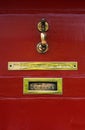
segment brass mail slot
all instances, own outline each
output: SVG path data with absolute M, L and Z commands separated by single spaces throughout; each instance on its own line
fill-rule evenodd
M 62 78 L 24 78 L 23 81 L 23 94 L 62 94 Z

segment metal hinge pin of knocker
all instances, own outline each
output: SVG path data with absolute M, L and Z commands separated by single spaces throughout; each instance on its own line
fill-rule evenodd
M 40 53 L 44 53 L 48 51 L 48 45 L 46 40 L 47 38 L 47 34 L 46 33 L 48 30 L 49 26 L 45 19 L 43 19 L 38 23 L 37 27 L 40 32 L 41 43 L 40 41 L 37 45 L 37 51 Z

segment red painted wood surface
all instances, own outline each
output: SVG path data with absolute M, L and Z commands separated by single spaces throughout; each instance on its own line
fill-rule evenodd
M 0 130 L 49 130 L 85 130 L 85 11 L 84 6 L 85 8 L 85 3 L 83 0 L 79 1 L 71 1 L 61 0 L 57 2 L 55 1 L 44 1 L 46 0 L 40 1 L 17 1 L 5 0 L 0 2 Z M 23 95 L 23 77 L 63 77 L 63 94 L 59 96 L 60 95 Z M 8 71 L 7 67 L 9 61 L 77 61 L 79 66 L 77 71 Z M 45 54 L 39 54 L 36 50 L 36 46 L 39 41 L 40 43 L 40 34 L 37 28 L 37 24 L 42 18 L 46 18 L 48 22 L 50 27 L 48 33 L 47 31 L 48 39 L 49 51 Z

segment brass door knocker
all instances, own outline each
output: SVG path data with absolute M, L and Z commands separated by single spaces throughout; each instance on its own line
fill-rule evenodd
M 41 32 L 40 35 L 41 40 L 37 45 L 37 51 L 40 53 L 44 53 L 48 51 L 48 45 L 46 40 L 47 38 L 46 30 L 47 31 L 49 27 L 48 24 L 45 19 L 42 19 L 40 23 L 39 21 L 37 28 L 38 26 L 38 30 Z

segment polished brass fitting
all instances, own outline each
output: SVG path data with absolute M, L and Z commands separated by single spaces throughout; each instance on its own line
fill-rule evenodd
M 47 36 L 46 31 L 47 31 L 49 27 L 48 28 L 48 24 L 45 19 L 42 19 L 41 22 L 38 23 L 38 29 L 41 33 L 40 32 L 41 43 L 40 41 L 37 45 L 37 51 L 40 53 L 44 53 L 48 51 L 48 45 L 46 40 Z

